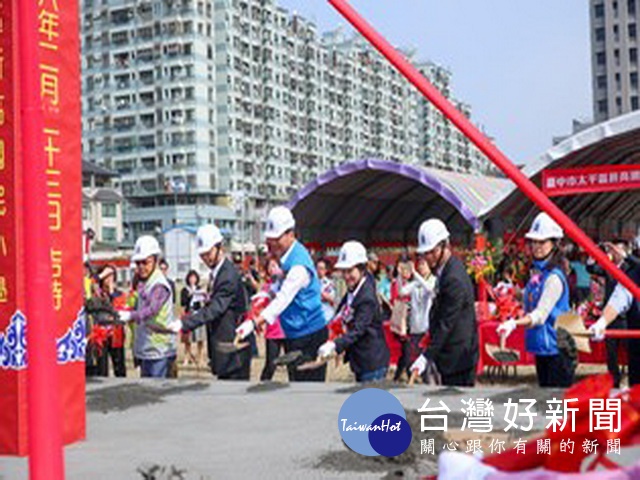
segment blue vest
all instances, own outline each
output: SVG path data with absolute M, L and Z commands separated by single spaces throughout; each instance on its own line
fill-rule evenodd
M 555 327 L 556 318 L 570 310 L 569 293 L 569 287 L 564 273 L 558 268 L 548 269 L 543 267 L 540 275 L 532 277 L 526 285 L 524 295 L 524 305 L 526 314 L 532 312 L 536 307 L 541 297 L 544 285 L 549 275 L 554 274 L 558 276 L 562 281 L 563 289 L 562 295 L 552 310 L 545 323 L 526 330 L 525 337 L 527 351 L 537 355 L 548 356 L 558 354 L 557 337 Z
M 322 309 L 320 284 L 313 261 L 305 247 L 296 240 L 286 260 L 282 265 L 282 269 L 285 275 L 296 265 L 301 265 L 306 268 L 311 279 L 309 285 L 298 292 L 293 300 L 280 316 L 281 325 L 286 337 L 293 339 L 302 337 L 318 331 L 326 326 L 325 317 Z

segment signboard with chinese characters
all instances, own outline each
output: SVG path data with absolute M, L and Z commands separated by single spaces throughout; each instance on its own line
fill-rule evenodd
M 568 169 L 551 169 L 542 171 L 542 191 L 549 196 L 569 195 L 626 190 L 640 188 L 640 165 L 603 165 L 580 168 Z
M 85 438 L 85 402 L 84 353 L 86 345 L 82 290 L 81 166 L 78 4 L 71 0 L 38 0 L 38 71 L 20 73 L 38 75 L 44 122 L 43 132 L 44 146 L 42 154 L 46 159 L 46 168 L 49 229 L 51 233 L 51 246 L 50 250 L 54 315 L 51 319 L 56 339 L 64 444 Z M 20 156 L 20 97 L 17 67 L 20 48 L 17 36 L 16 0 L 0 0 L 0 386 L 0 454 L 27 455 L 27 389 L 28 347 L 25 334 L 30 321 L 24 314 L 25 297 L 30 294 L 29 283 L 21 268 L 26 261 L 22 240 L 27 234 L 22 223 L 23 196 L 21 192 L 22 185 L 30 180 L 21 175 L 23 160 Z

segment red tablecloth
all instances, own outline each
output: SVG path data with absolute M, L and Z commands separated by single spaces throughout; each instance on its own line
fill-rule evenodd
M 490 344 L 499 345 L 499 336 L 496 331 L 499 322 L 495 321 L 485 321 L 479 323 L 479 342 L 480 354 L 476 373 L 480 374 L 486 366 L 496 366 L 500 364 L 491 358 L 486 351 L 485 344 Z M 525 351 L 525 328 L 518 328 L 508 337 L 505 348 L 514 349 L 520 351 L 520 361 L 514 363 L 509 365 L 535 365 L 535 356 Z M 589 354 L 579 353 L 579 363 L 600 364 L 606 364 L 606 347 L 604 342 L 590 342 L 592 352 Z M 397 364 L 399 358 L 401 353 L 401 345 L 389 329 L 389 321 L 383 323 L 386 341 L 390 351 L 390 364 Z M 626 350 L 621 349 L 619 353 L 619 364 L 627 364 L 627 359 Z
M 499 345 L 499 336 L 496 331 L 499 322 L 493 321 L 480 322 L 479 330 L 480 358 L 478 364 L 478 373 L 482 372 L 485 366 L 494 366 L 499 364 L 488 355 L 484 346 L 486 344 L 492 344 Z M 520 353 L 520 361 L 513 364 L 517 365 L 531 365 L 535 364 L 535 356 L 525 351 L 525 328 L 518 328 L 508 337 L 505 348 L 518 350 Z M 593 364 L 606 364 L 606 347 L 604 342 L 590 342 L 592 352 L 588 354 L 579 352 L 579 362 Z M 626 351 L 622 348 L 619 353 L 619 364 L 626 364 L 627 360 Z

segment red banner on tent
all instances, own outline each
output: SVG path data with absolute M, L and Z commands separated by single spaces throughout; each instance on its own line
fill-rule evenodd
M 50 251 L 54 315 L 50 320 L 54 325 L 59 373 L 59 397 L 62 408 L 63 442 L 70 443 L 85 438 L 85 399 L 84 356 L 86 343 L 82 293 L 81 160 L 79 39 L 78 32 L 78 2 L 71 0 L 38 0 L 38 70 L 20 75 L 38 75 L 44 120 L 43 133 L 44 145 L 42 154 L 47 162 L 46 174 L 49 227 L 51 234 Z M 16 7 L 19 0 L 0 2 L 0 454 L 27 455 L 27 383 L 28 347 L 25 334 L 30 321 L 25 315 L 25 297 L 30 294 L 29 279 L 25 277 L 22 267 L 27 262 L 22 241 L 29 232 L 25 232 L 21 215 L 24 199 L 19 193 L 23 184 L 30 180 L 23 177 L 19 145 L 19 98 L 17 69 L 19 46 L 17 39 Z
M 640 165 L 604 165 L 579 168 L 542 170 L 542 191 L 549 196 L 571 195 L 626 190 L 640 188 Z

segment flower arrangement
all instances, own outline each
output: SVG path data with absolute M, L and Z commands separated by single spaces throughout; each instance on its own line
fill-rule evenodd
M 489 243 L 486 249 L 482 251 L 472 252 L 468 253 L 466 261 L 467 265 L 467 271 L 478 284 L 481 280 L 488 280 L 492 277 L 496 270 L 492 256 L 495 250 Z

